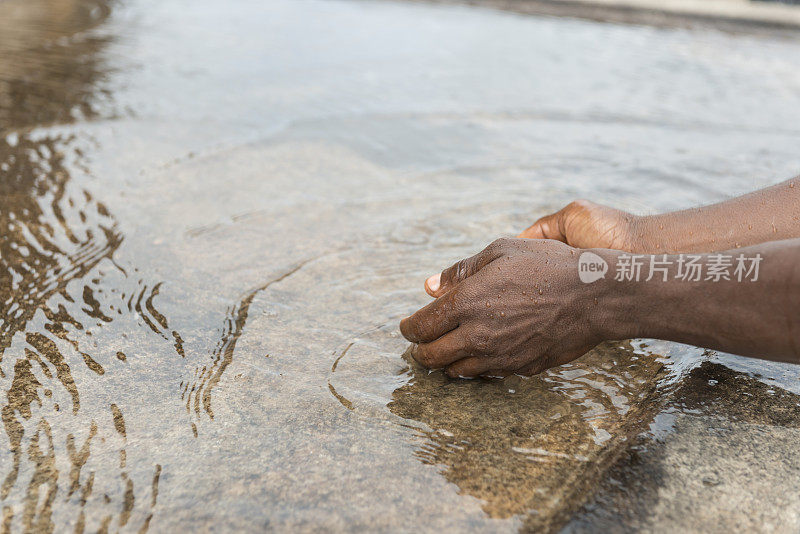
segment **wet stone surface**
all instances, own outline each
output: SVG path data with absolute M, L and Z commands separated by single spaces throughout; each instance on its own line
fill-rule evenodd
M 563 533 L 592 532 L 600 529 L 614 532 L 641 531 L 670 532 L 676 529 L 711 532 L 752 531 L 792 532 L 797 530 L 800 520 L 797 510 L 800 481 L 800 464 L 791 448 L 800 435 L 800 396 L 719 364 L 706 361 L 688 374 L 652 425 L 608 473 L 595 496 L 576 513 Z
M 799 164 L 800 46 L 796 41 L 526 17 L 472 8 L 384 2 L 125 2 L 6 0 L 0 4 L 0 374 L 3 386 L 0 497 L 3 527 L 13 531 L 420 530 L 512 531 L 670 526 L 708 530 L 689 497 L 715 491 L 706 515 L 730 514 L 725 528 L 793 527 L 794 464 L 786 450 L 796 431 L 797 373 L 784 366 L 712 356 L 697 348 L 637 340 L 603 344 L 583 358 L 534 378 L 463 381 L 420 369 L 410 360 L 396 323 L 428 300 L 421 288 L 425 277 L 580 195 L 639 212 L 672 209 L 725 197 L 789 175 Z M 743 457 L 771 484 L 772 493 L 746 495 L 749 477 Z M 749 523 L 736 518 L 757 509 Z

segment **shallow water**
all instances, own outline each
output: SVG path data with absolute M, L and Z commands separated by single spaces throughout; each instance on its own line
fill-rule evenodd
M 452 381 L 411 364 L 396 322 L 426 302 L 423 278 L 579 196 L 646 213 L 715 200 L 789 176 L 800 167 L 800 42 L 786 40 L 526 17 L 480 9 L 383 2 L 122 2 L 60 2 L 0 2 L 0 220 L 3 225 L 0 349 L 3 386 L 2 521 L 16 530 L 176 529 L 487 530 L 559 527 L 586 499 L 605 472 L 640 431 L 658 434 L 667 401 L 707 356 L 701 349 L 640 341 L 605 344 L 576 362 L 531 379 Z M 793 368 L 734 359 L 730 366 L 791 391 L 798 378 Z M 607 520 L 584 510 L 574 528 Z M 626 505 L 602 494 L 612 512 Z

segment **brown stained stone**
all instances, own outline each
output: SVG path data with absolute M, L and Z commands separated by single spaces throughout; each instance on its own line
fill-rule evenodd
M 409 383 L 393 392 L 389 410 L 402 418 L 423 423 L 431 430 L 422 431 L 423 442 L 416 451 L 417 460 L 442 467 L 442 475 L 462 491 L 483 501 L 483 510 L 491 516 L 503 518 L 523 514 L 527 528 L 550 530 L 568 518 L 571 511 L 581 503 L 597 478 L 622 451 L 628 438 L 641 430 L 641 422 L 647 420 L 658 406 L 654 398 L 662 364 L 650 355 L 636 354 L 629 343 L 601 345 L 568 367 L 557 369 L 565 375 L 579 373 L 580 379 L 566 380 L 556 372 L 533 378 L 512 377 L 504 379 L 452 380 L 439 371 L 431 373 L 418 367 L 409 356 L 412 377 Z M 625 381 L 621 370 L 642 380 Z M 605 372 L 603 364 L 614 360 L 614 369 Z M 595 383 L 593 388 L 581 389 L 581 381 Z

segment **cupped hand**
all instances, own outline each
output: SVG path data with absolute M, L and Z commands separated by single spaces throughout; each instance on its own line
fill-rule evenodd
M 554 239 L 578 248 L 605 248 L 635 252 L 637 248 L 637 238 L 636 227 L 640 217 L 622 211 L 585 200 L 576 200 L 557 212 L 541 218 L 523 232 L 517 237 L 533 239 Z
M 500 376 L 511 374 L 533 375 L 581 356 L 603 340 L 596 327 L 596 296 L 602 283 L 584 284 L 578 278 L 578 250 L 558 241 L 522 239 L 499 239 L 477 255 L 460 261 L 426 282 L 426 289 L 437 299 L 399 323 L 402 334 L 416 345 L 411 354 L 419 363 L 430 368 L 443 368 L 451 377 Z

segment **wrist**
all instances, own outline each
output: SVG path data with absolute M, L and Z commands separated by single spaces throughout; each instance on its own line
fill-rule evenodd
M 601 258 L 607 265 L 605 276 L 591 283 L 587 291 L 586 322 L 597 340 L 613 340 L 635 338 L 655 338 L 745 354 L 763 354 L 762 345 L 774 346 L 776 310 L 793 308 L 792 291 L 796 260 L 796 249 L 779 241 L 771 245 L 738 249 L 709 254 L 642 254 L 600 249 L 585 250 Z M 797 359 L 797 349 L 791 343 L 780 347 L 775 357 Z
M 665 227 L 668 222 L 665 218 L 665 215 L 649 215 L 647 216 L 638 216 L 631 221 L 631 227 L 630 231 L 631 237 L 630 247 L 627 250 L 632 253 L 643 254 L 671 253 L 673 248 L 667 238 L 668 229 L 665 233 Z
M 747 281 L 750 272 L 738 271 L 733 251 L 722 254 L 663 254 L 630 253 L 612 250 L 595 249 L 591 251 L 601 257 L 608 264 L 608 271 L 592 290 L 594 304 L 589 319 L 592 330 L 603 340 L 613 340 L 646 337 L 690 342 L 696 339 L 711 339 L 715 336 L 704 327 L 708 318 L 707 309 L 711 301 L 722 302 L 743 289 L 751 287 Z M 745 264 L 754 258 L 744 257 Z M 724 276 L 713 274 L 724 270 Z M 739 285 L 743 277 L 746 285 Z
M 625 220 L 625 226 L 623 244 L 621 250 L 632 253 L 645 253 L 645 236 L 651 225 L 648 216 L 630 215 Z
M 705 285 L 704 281 L 690 282 L 677 279 L 679 255 L 636 253 L 604 249 L 594 249 L 590 251 L 600 257 L 608 264 L 608 270 L 603 278 L 591 284 L 588 321 L 593 333 L 603 340 L 615 340 L 646 337 L 661 337 L 671 329 L 691 330 L 694 325 L 682 324 L 683 310 L 690 308 L 699 288 Z M 634 277 L 629 269 L 628 276 L 620 276 L 621 262 L 629 266 L 634 263 L 639 265 Z M 694 255 L 704 266 L 708 258 L 702 255 Z M 720 289 L 726 284 L 717 284 Z
M 648 288 L 641 287 L 647 285 L 631 281 L 619 281 L 615 279 L 615 269 L 618 257 L 629 253 L 622 251 L 607 249 L 592 249 L 587 251 L 597 255 L 607 264 L 608 269 L 604 277 L 587 285 L 586 303 L 587 315 L 586 319 L 592 333 L 603 341 L 624 339 L 640 337 L 642 333 L 643 316 L 640 302 L 646 302 L 643 292 Z
M 708 252 L 727 249 L 723 241 L 715 242 L 714 236 L 707 233 L 699 223 L 693 220 L 692 211 L 688 216 L 685 211 L 675 213 L 668 213 L 639 217 L 635 222 L 636 227 L 633 232 L 636 237 L 630 252 L 642 254 L 672 254 L 696 252 Z

